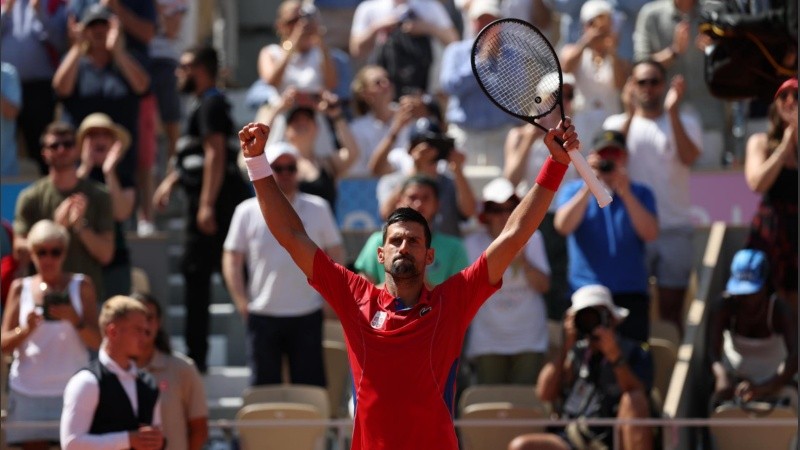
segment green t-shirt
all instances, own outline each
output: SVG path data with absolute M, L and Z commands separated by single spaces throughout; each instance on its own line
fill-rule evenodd
M 88 202 L 85 218 L 87 219 L 89 228 L 98 233 L 114 232 L 114 222 L 112 212 L 111 198 L 105 187 L 97 182 L 81 179 L 73 190 L 66 192 L 59 192 L 48 177 L 44 177 L 21 192 L 17 201 L 14 222 L 14 233 L 25 237 L 35 223 L 43 219 L 53 219 L 55 210 L 66 198 L 76 193 L 82 193 L 86 195 Z M 92 256 L 76 234 L 70 229 L 70 243 L 63 267 L 64 271 L 85 274 L 92 279 L 98 294 L 98 303 L 105 299 L 102 295 L 102 265 Z
M 426 278 L 434 286 L 439 284 L 468 266 L 469 262 L 465 248 L 461 239 L 456 237 L 440 233 L 433 233 L 432 237 L 431 246 L 435 251 L 433 263 L 426 268 Z M 354 266 L 357 272 L 362 273 L 375 280 L 377 284 L 382 284 L 385 280 L 385 273 L 384 268 L 377 260 L 377 249 L 383 244 L 383 236 L 381 231 L 376 231 L 369 237 L 356 260 Z

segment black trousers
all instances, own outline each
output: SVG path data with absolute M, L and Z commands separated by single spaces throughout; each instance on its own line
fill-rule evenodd
M 18 128 L 22 134 L 28 156 L 35 160 L 38 164 L 42 174 L 48 174 L 48 168 L 43 159 L 41 152 L 40 138 L 43 131 L 54 119 L 56 101 L 51 79 L 26 81 L 22 83 L 22 107 L 17 119 Z
M 199 203 L 199 192 L 187 192 L 188 204 L 188 211 L 185 246 L 181 268 L 184 279 L 184 296 L 185 314 L 184 333 L 188 356 L 192 358 L 201 372 L 205 372 L 207 367 L 208 339 L 210 328 L 210 318 L 209 311 L 212 273 L 220 272 L 224 240 L 227 234 L 235 207 L 250 195 L 242 180 L 226 180 L 222 187 L 215 206 L 215 213 L 218 231 L 212 235 L 206 235 L 199 231 L 196 220 Z
M 248 363 L 251 368 L 250 385 L 282 384 L 282 364 L 284 354 L 288 360 L 291 384 L 305 384 L 326 387 L 326 379 L 323 360 L 322 340 L 323 318 L 322 310 L 318 310 L 310 314 L 301 316 L 281 317 L 249 314 L 247 340 Z

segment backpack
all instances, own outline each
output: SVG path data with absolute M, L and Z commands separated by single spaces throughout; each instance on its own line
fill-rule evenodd
M 433 62 L 433 50 L 430 36 L 413 36 L 402 31 L 400 25 L 388 34 L 386 41 L 382 44 L 376 47 L 369 61 L 386 69 L 395 87 L 396 98 L 407 94 L 427 92 L 430 68 Z

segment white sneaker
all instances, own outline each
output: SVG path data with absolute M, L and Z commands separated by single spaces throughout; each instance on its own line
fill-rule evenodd
M 137 232 L 138 236 L 143 237 L 151 236 L 155 233 L 156 229 L 154 223 L 146 220 L 140 219 L 137 224 Z

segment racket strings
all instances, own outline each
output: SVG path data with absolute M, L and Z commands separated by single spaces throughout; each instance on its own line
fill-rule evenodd
M 479 36 L 475 46 L 476 74 L 489 95 L 503 108 L 514 114 L 536 118 L 547 114 L 556 106 L 561 85 L 560 68 L 554 52 L 543 36 L 530 27 L 514 22 L 505 22 L 497 25 L 495 30 L 486 30 Z

